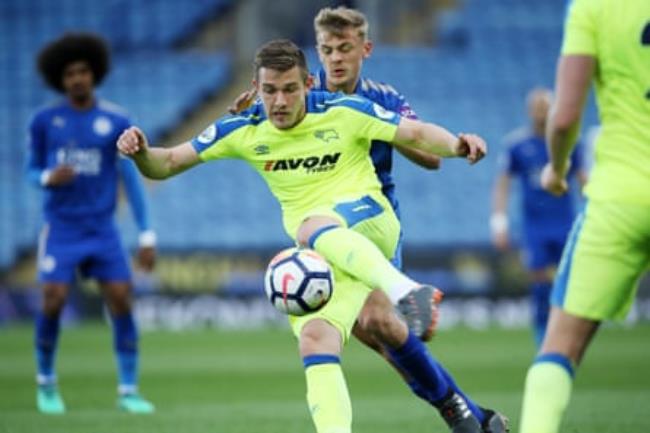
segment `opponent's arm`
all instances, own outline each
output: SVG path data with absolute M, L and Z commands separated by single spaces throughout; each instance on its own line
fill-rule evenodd
M 420 121 L 401 117 L 396 134 L 392 142 L 398 145 L 418 149 L 427 153 L 444 157 L 464 157 L 472 164 L 476 163 L 486 155 L 487 151 L 487 146 L 483 139 L 477 135 L 461 133 L 456 137 L 446 129 L 431 123 L 425 123 Z
M 489 223 L 492 236 L 492 240 L 495 247 L 500 250 L 506 250 L 509 245 L 509 227 L 507 211 L 511 178 L 507 172 L 503 172 L 497 176 L 493 190 L 492 201 L 492 212 Z
M 33 119 L 29 132 L 30 147 L 26 170 L 28 178 L 34 185 L 45 188 L 63 186 L 72 182 L 76 175 L 73 167 L 61 163 L 52 169 L 46 169 L 46 150 L 45 133 L 43 129 L 43 124 L 36 119 Z
M 130 127 L 121 134 L 117 142 L 117 146 L 120 152 L 133 159 L 142 174 L 152 179 L 164 179 L 178 174 L 196 165 L 201 162 L 198 154 L 190 142 L 186 142 L 169 148 L 151 148 L 145 135 L 138 127 Z
M 257 89 L 254 87 L 250 89 L 241 93 L 227 108 L 229 113 L 234 115 L 238 114 L 247 109 L 254 103 L 257 98 Z
M 128 200 L 136 223 L 140 231 L 138 239 L 139 250 L 138 251 L 138 263 L 143 270 L 148 271 L 154 270 L 156 251 L 155 252 L 156 239 L 156 233 L 151 227 L 149 220 L 149 216 L 144 187 L 133 162 L 127 158 L 119 158 L 119 168 L 126 194 Z

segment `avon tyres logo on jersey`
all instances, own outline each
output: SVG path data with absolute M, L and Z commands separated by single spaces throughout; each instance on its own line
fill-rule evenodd
M 304 169 L 306 173 L 314 173 L 332 170 L 336 165 L 341 153 L 339 152 L 332 154 L 328 154 L 320 156 L 311 156 L 303 158 L 293 158 L 267 161 L 264 166 L 264 171 L 295 170 Z

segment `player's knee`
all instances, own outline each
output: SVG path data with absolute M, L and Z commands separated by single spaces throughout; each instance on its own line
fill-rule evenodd
M 112 314 L 117 315 L 125 314 L 131 311 L 131 292 L 129 284 L 117 284 L 107 285 L 104 289 L 106 296 L 106 302 Z
M 397 319 L 391 315 L 385 315 L 378 312 L 382 310 L 371 310 L 365 315 L 361 321 L 363 328 L 381 341 L 382 341 L 391 336 L 397 327 L 395 323 Z
M 296 240 L 299 246 L 304 247 L 309 247 L 309 240 L 311 236 L 311 232 L 309 232 L 307 228 L 303 229 L 302 225 L 297 232 Z
M 375 351 L 379 353 L 383 353 L 383 346 L 379 342 L 375 336 L 365 330 L 362 325 L 358 320 L 354 325 L 352 332 L 355 338 L 356 338 L 365 345 Z
M 46 315 L 56 315 L 60 313 L 65 303 L 67 295 L 67 290 L 65 286 L 59 285 L 46 285 L 43 289 L 43 310 Z
M 108 298 L 107 302 L 109 309 L 113 315 L 120 315 L 125 314 L 131 311 L 131 302 L 129 296 L 115 296 Z
M 324 216 L 314 216 L 306 219 L 302 222 L 296 234 L 296 242 L 302 247 L 309 248 L 313 247 L 312 244 L 322 228 L 340 225 L 338 221 L 333 218 Z
M 325 321 L 320 319 L 309 321 L 302 329 L 300 335 L 299 343 L 300 353 L 302 357 L 315 354 L 336 354 L 340 353 L 342 341 L 339 331 L 330 324 Z
M 404 342 L 408 334 L 407 326 L 393 313 L 392 308 L 386 309 L 385 305 L 379 304 L 372 304 L 365 306 L 359 318 L 359 322 L 363 330 L 373 336 L 380 344 L 387 345 L 391 347 L 398 347 Z

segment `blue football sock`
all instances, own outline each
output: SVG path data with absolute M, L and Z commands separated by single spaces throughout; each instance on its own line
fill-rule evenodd
M 34 340 L 38 379 L 40 383 L 44 384 L 53 383 L 55 380 L 55 373 L 54 368 L 60 325 L 59 315 L 48 317 L 41 312 L 36 316 L 35 336 Z
M 119 386 L 120 392 L 134 392 L 137 388 L 138 352 L 138 336 L 134 320 L 131 313 L 127 313 L 119 316 L 112 316 L 113 327 L 114 347 L 117 361 Z
M 537 347 L 540 347 L 544 337 L 549 315 L 550 303 L 550 296 L 552 285 L 550 282 L 538 282 L 532 284 L 530 288 L 531 292 L 531 298 L 532 322 L 535 340 Z
M 455 382 L 451 375 L 446 371 L 442 365 L 438 364 L 440 370 L 449 385 L 454 391 L 456 393 L 463 397 L 467 404 L 470 410 L 478 420 L 481 423 L 485 420 L 485 415 L 481 408 L 463 392 L 460 388 Z
M 450 387 L 446 380 L 440 371 L 439 365 L 429 356 L 425 345 L 413 334 L 409 333 L 407 340 L 400 348 L 394 349 L 389 349 L 389 353 L 393 362 L 397 365 L 412 378 L 412 389 L 419 396 L 426 395 L 428 401 L 432 402 L 442 400 L 447 394 Z
M 484 419 L 484 414 L 480 408 L 462 392 L 451 376 L 430 354 L 426 346 L 410 332 L 406 343 L 400 348 L 393 350 L 389 349 L 391 359 L 405 372 L 412 378 L 408 384 L 414 393 L 434 406 L 439 407 L 442 403 L 443 399 L 448 396 L 450 389 L 464 398 L 470 410 L 481 423 Z

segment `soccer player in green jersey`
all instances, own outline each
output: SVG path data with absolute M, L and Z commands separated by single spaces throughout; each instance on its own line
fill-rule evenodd
M 134 127 L 124 132 L 116 144 L 122 153 L 132 157 L 143 174 L 151 178 L 162 179 L 175 175 L 200 163 L 215 159 L 236 158 L 245 160 L 262 176 L 281 205 L 285 230 L 298 244 L 314 248 L 332 264 L 336 283 L 334 295 L 325 307 L 315 313 L 300 317 L 289 317 L 292 328 L 299 340 L 300 353 L 306 370 L 308 401 L 318 433 L 345 433 L 351 430 L 351 405 L 339 358 L 342 347 L 347 341 L 360 311 L 372 288 L 382 289 L 403 314 L 410 330 L 418 337 L 427 338 L 434 330 L 440 293 L 432 287 L 420 285 L 396 269 L 390 262 L 399 238 L 399 223 L 388 201 L 382 193 L 369 153 L 371 140 L 376 139 L 413 147 L 445 157 L 460 156 L 475 164 L 486 154 L 486 145 L 480 137 L 472 134 L 453 135 L 439 126 L 401 117 L 364 98 L 324 92 L 309 92 L 311 81 L 303 53 L 290 41 L 280 40 L 266 43 L 256 54 L 254 83 L 262 101 L 241 114 L 220 118 L 193 140 L 171 148 L 150 148 L 143 132 Z
M 541 183 L 549 192 L 560 195 L 567 191 L 566 174 L 569 168 L 568 160 L 574 145 L 590 83 L 594 81 L 602 128 L 595 147 L 595 165 L 585 189 L 588 202 L 584 212 L 577 217 L 565 248 L 552 295 L 552 309 L 546 335 L 539 354 L 527 374 L 522 411 L 520 433 L 557 433 L 569 401 L 574 373 L 602 320 L 625 318 L 634 299 L 638 281 L 650 263 L 650 118 L 650 3 L 646 0 L 574 0 L 568 10 L 562 53 L 558 65 L 556 84 L 556 100 L 552 108 L 547 133 L 549 160 L 542 173 Z
M 408 331 L 406 326 L 396 313 L 388 296 L 382 290 L 372 290 L 358 316 L 352 332 L 355 337 L 378 353 L 393 366 L 414 393 L 435 408 L 453 431 L 500 433 L 508 430 L 506 418 L 492 410 L 482 408 L 462 391 L 452 376 L 429 351 L 426 345 Z M 389 110 L 411 119 L 418 117 L 403 96 L 389 84 L 378 82 L 361 75 L 363 63 L 372 53 L 373 45 L 368 36 L 368 22 L 365 16 L 357 10 L 344 7 L 331 8 L 325 7 L 319 11 L 313 21 L 321 67 L 314 75 L 313 89 L 362 96 Z M 370 155 L 384 195 L 388 200 L 399 220 L 399 208 L 392 174 L 393 148 L 417 165 L 430 169 L 439 168 L 440 158 L 412 147 L 400 147 L 378 140 L 372 140 Z M 237 114 L 250 106 L 256 98 L 256 89 L 252 88 L 238 97 L 229 109 L 232 114 Z M 401 268 L 401 237 L 391 261 L 397 268 Z M 422 362 L 411 362 L 417 358 Z

